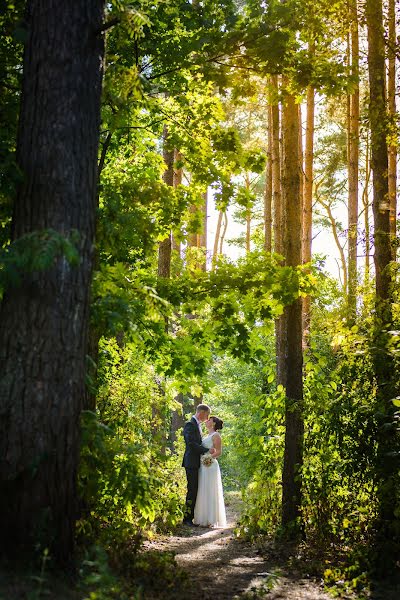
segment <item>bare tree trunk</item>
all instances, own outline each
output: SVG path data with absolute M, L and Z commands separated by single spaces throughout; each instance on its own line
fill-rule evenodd
M 359 72 L 359 40 L 357 6 L 357 0 L 351 0 L 350 5 L 350 11 L 351 27 L 350 36 L 351 50 L 350 54 L 351 68 L 351 72 L 357 82 L 349 100 L 348 131 L 348 276 L 347 301 L 349 318 L 354 319 L 356 315 L 357 293 L 357 240 L 358 218 L 359 146 L 359 86 L 358 82 Z
M 220 246 L 219 253 L 222 254 L 223 252 L 223 244 L 225 237 L 227 229 L 228 223 L 227 213 L 225 211 L 223 214 L 224 219 L 224 223 L 222 231 L 220 238 Z
M 170 232 L 167 237 L 159 243 L 158 260 L 158 276 L 168 278 L 170 277 L 171 269 L 172 237 Z M 163 156 L 166 167 L 163 175 L 163 179 L 166 185 L 173 187 L 174 185 L 174 150 L 168 147 L 168 131 L 166 126 L 164 126 L 163 137 Z
M 333 237 L 336 245 L 338 249 L 340 256 L 340 260 L 342 268 L 343 274 L 343 285 L 344 295 L 346 295 L 345 291 L 346 291 L 348 283 L 348 277 L 347 264 L 344 250 L 340 242 L 337 226 L 336 222 L 329 203 L 325 202 L 320 198 L 318 198 L 318 201 L 325 210 L 326 210 L 328 218 L 331 224 Z
M 395 127 L 396 119 L 396 29 L 395 0 L 388 0 L 388 25 L 389 29 L 388 36 L 388 108 L 393 128 Z M 397 198 L 397 142 L 389 143 L 388 166 L 388 187 L 390 210 L 390 229 L 391 239 L 394 240 L 396 236 Z M 395 245 L 393 243 L 392 259 L 396 257 Z
M 213 253 L 212 262 L 215 267 L 215 265 L 218 255 L 218 251 L 220 240 L 222 221 L 224 213 L 223 210 L 219 211 L 217 225 L 214 242 Z
M 174 151 L 174 160 L 173 181 L 173 185 L 175 188 L 182 184 L 183 172 L 181 167 L 176 165 L 181 159 L 181 154 L 176 148 Z M 172 246 L 172 250 L 176 252 L 180 260 L 181 254 L 181 244 L 179 240 L 178 242 L 177 236 L 173 234 L 171 242 Z
M 376 530 L 376 566 L 381 575 L 392 572 L 400 550 L 398 504 L 398 490 L 400 485 L 398 470 L 398 454 L 400 450 L 399 434 L 394 416 L 395 408 L 391 400 L 399 394 L 393 355 L 388 349 L 392 325 L 391 304 L 391 272 L 389 267 L 392 260 L 388 175 L 387 121 L 385 83 L 385 49 L 382 6 L 381 0 L 366 0 L 366 14 L 368 37 L 369 92 L 369 116 L 371 132 L 371 161 L 373 176 L 373 200 L 376 291 L 376 298 L 373 355 L 375 376 L 377 385 L 376 414 L 378 419 L 377 436 L 376 480 L 379 505 L 379 517 Z
M 251 230 L 251 207 L 247 205 L 246 210 L 246 253 L 250 252 Z M 246 172 L 245 177 L 245 183 L 246 191 L 250 192 L 250 181 L 248 172 Z
M 366 286 L 368 285 L 370 278 L 370 258 L 371 244 L 370 240 L 371 232 L 370 234 L 369 211 L 370 204 L 369 195 L 369 183 L 371 174 L 370 159 L 370 152 L 369 137 L 367 137 L 366 146 L 365 169 L 365 182 L 363 190 L 362 198 L 364 214 L 365 243 L 365 261 L 364 284 Z
M 268 130 L 267 151 L 266 155 L 267 159 L 266 164 L 266 173 L 265 175 L 266 179 L 264 195 L 264 248 L 266 252 L 272 252 L 272 110 L 271 106 L 268 106 Z
M 203 202 L 202 206 L 203 218 L 203 225 L 202 230 L 199 236 L 199 247 L 203 249 L 204 253 L 204 257 L 199 267 L 204 271 L 206 271 L 207 265 L 207 230 L 208 220 L 207 216 L 208 204 L 208 190 L 203 195 Z
M 63 257 L 57 258 L 51 268 L 26 274 L 20 286 L 6 291 L 0 309 L 0 488 L 0 538 L 2 550 L 8 559 L 21 559 L 26 552 L 34 561 L 40 548 L 49 548 L 52 556 L 60 563 L 69 562 L 73 555 L 75 521 L 77 514 L 76 478 L 79 450 L 79 421 L 84 391 L 89 299 L 94 239 L 103 47 L 102 34 L 96 35 L 103 23 L 103 3 L 98 0 L 55 1 L 51 4 L 28 0 L 26 13 L 27 37 L 24 54 L 24 72 L 16 158 L 24 177 L 15 202 L 12 227 L 12 240 L 36 232 L 45 241 L 49 228 L 66 237 L 77 231 L 80 262 L 74 267 Z
M 315 101 L 315 93 L 313 88 L 309 87 L 307 91 L 307 104 L 306 125 L 305 148 L 304 188 L 303 201 L 303 220 L 302 243 L 302 260 L 304 264 L 310 263 L 312 254 L 312 212 L 313 190 L 313 171 L 314 149 L 314 123 Z M 311 300 L 309 295 L 303 299 L 303 347 L 307 346 L 310 327 Z
M 272 113 L 272 135 L 271 160 L 272 178 L 273 196 L 274 218 L 274 226 L 273 230 L 274 236 L 274 251 L 279 254 L 282 254 L 283 248 L 283 216 L 282 203 L 281 180 L 280 133 L 280 116 L 278 99 L 279 95 L 278 76 L 272 76 L 271 79 L 272 92 L 273 96 L 271 109 Z
M 282 355 L 277 357 L 282 364 L 280 371 L 282 379 L 279 383 L 285 386 L 286 394 L 285 423 L 285 444 L 282 480 L 282 526 L 290 526 L 287 531 L 289 535 L 297 534 L 295 525 L 300 518 L 301 500 L 301 476 L 300 471 L 303 460 L 303 435 L 304 431 L 303 414 L 302 348 L 302 311 L 301 300 L 298 299 L 285 309 L 280 333 L 283 339 L 282 348 Z M 292 95 L 287 95 L 284 100 L 282 114 L 283 150 L 283 168 L 282 187 L 284 202 L 285 225 L 284 230 L 284 251 L 287 266 L 296 266 L 302 263 L 301 245 L 302 231 L 302 204 L 300 184 L 299 129 L 298 107 Z

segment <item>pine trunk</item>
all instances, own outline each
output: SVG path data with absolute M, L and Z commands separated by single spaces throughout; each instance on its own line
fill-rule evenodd
M 388 59 L 388 108 L 393 130 L 396 126 L 396 41 L 397 43 L 396 33 L 395 0 L 388 0 L 388 26 L 389 30 Z M 396 236 L 397 198 L 397 142 L 389 144 L 388 153 L 388 189 L 390 209 L 390 229 L 391 239 L 394 240 Z M 394 244 L 393 244 L 392 256 L 394 260 L 396 255 Z
M 313 88 L 309 87 L 307 91 L 306 133 L 305 137 L 304 178 L 303 210 L 302 253 L 302 260 L 304 264 L 310 263 L 312 254 L 312 212 L 313 190 L 313 171 L 314 149 L 314 123 L 315 101 L 315 93 Z M 303 299 L 303 345 L 307 347 L 310 327 L 311 300 L 309 295 Z
M 357 10 L 357 0 L 351 0 L 350 8 L 351 12 L 351 26 L 350 37 L 351 49 L 350 54 L 351 68 L 351 72 L 356 81 L 355 88 L 349 99 L 348 132 L 348 283 L 347 296 L 348 314 L 350 319 L 354 319 L 356 315 L 357 293 L 357 244 L 358 216 L 359 144 L 359 86 L 358 82 L 359 72 L 359 40 Z
M 281 324 L 282 346 L 283 353 L 278 358 L 282 363 L 280 370 L 282 383 L 286 391 L 285 426 L 285 443 L 282 482 L 282 525 L 286 527 L 289 535 L 296 535 L 301 506 L 301 481 L 300 470 L 302 465 L 304 425 L 303 420 L 302 342 L 302 311 L 301 300 L 298 299 L 285 309 Z M 302 203 L 300 181 L 299 124 L 298 107 L 293 96 L 288 94 L 283 104 L 282 115 L 283 156 L 282 186 L 285 220 L 284 235 L 284 251 L 287 266 L 298 266 L 302 261 L 301 243 L 302 235 Z
M 264 248 L 266 252 L 272 252 L 272 111 L 271 106 L 268 106 L 268 138 L 267 142 L 266 165 L 265 179 L 266 177 L 264 196 Z
M 48 270 L 27 274 L 20 286 L 6 292 L 0 308 L 0 410 L 2 417 L 0 424 L 0 545 L 9 558 L 30 554 L 35 559 L 39 548 L 49 548 L 52 557 L 60 563 L 68 563 L 73 556 L 74 526 L 77 515 L 77 497 L 76 480 L 79 450 L 79 421 L 84 392 L 89 300 L 94 239 L 103 47 L 102 35 L 97 33 L 103 24 L 103 3 L 98 0 L 55 1 L 51 3 L 28 0 L 26 19 L 28 37 L 25 45 L 23 84 L 16 159 L 25 178 L 15 201 L 12 231 L 13 241 L 28 233 L 52 229 L 66 236 L 75 231 L 79 234 L 80 264 L 72 267 L 65 258 L 60 258 Z
M 373 201 L 376 290 L 375 322 L 373 352 L 375 377 L 377 385 L 377 398 L 376 415 L 379 420 L 377 431 L 377 456 L 376 471 L 379 506 L 379 517 L 377 525 L 376 558 L 378 572 L 382 575 L 392 572 L 400 547 L 399 531 L 400 527 L 397 496 L 399 487 L 398 464 L 397 457 L 400 449 L 399 434 L 394 417 L 395 409 L 391 400 L 398 395 L 398 384 L 395 378 L 395 367 L 392 353 L 388 351 L 392 318 L 391 313 L 391 281 L 390 264 L 392 256 L 390 237 L 390 210 L 388 194 L 388 165 L 386 96 L 385 91 L 385 49 L 382 6 L 381 0 L 366 0 L 366 12 L 368 36 L 368 55 L 370 96 L 369 103 L 369 116 L 371 132 L 371 162 L 373 177 Z
M 282 254 L 283 248 L 283 218 L 282 203 L 281 180 L 280 133 L 280 115 L 278 99 L 279 93 L 278 80 L 278 76 L 272 76 L 271 79 L 273 99 L 271 108 L 272 114 L 272 136 L 271 159 L 274 216 L 274 225 L 273 229 L 274 237 L 274 251 L 279 254 Z

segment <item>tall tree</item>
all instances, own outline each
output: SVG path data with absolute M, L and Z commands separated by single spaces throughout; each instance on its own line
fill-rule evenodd
M 285 420 L 285 443 L 282 479 L 282 522 L 283 526 L 294 525 L 300 516 L 301 500 L 301 480 L 300 471 L 302 463 L 304 426 L 302 406 L 303 402 L 302 358 L 302 300 L 298 299 L 285 308 L 279 333 L 282 338 L 280 353 L 276 359 L 282 364 L 279 370 L 281 384 L 285 387 L 286 393 Z M 297 266 L 301 264 L 302 221 L 301 216 L 302 206 L 300 179 L 299 132 L 298 106 L 292 93 L 284 97 L 282 113 L 283 162 L 282 181 L 285 221 L 283 241 L 286 264 L 290 266 Z M 294 528 L 288 532 L 295 532 Z
M 313 191 L 313 171 L 314 149 L 314 123 L 315 101 L 315 92 L 312 86 L 309 86 L 307 90 L 306 116 L 305 151 L 304 162 L 304 179 L 302 233 L 302 261 L 306 264 L 311 261 L 312 251 L 312 213 Z M 311 301 L 309 295 L 303 299 L 303 331 L 304 343 L 306 343 L 310 325 L 310 313 Z
M 355 80 L 354 89 L 348 100 L 348 121 L 347 125 L 348 133 L 348 286 L 347 293 L 349 317 L 354 319 L 356 312 L 357 276 L 357 240 L 358 218 L 358 196 L 359 174 L 359 85 L 358 81 L 359 75 L 359 40 L 357 6 L 357 0 L 352 0 L 349 7 L 350 13 L 350 67 L 351 73 Z
M 388 108 L 391 121 L 391 126 L 394 131 L 396 127 L 396 47 L 396 25 L 395 0 L 388 0 L 388 101 Z M 389 145 L 388 166 L 388 178 L 390 213 L 390 232 L 393 240 L 396 235 L 397 203 L 397 143 L 395 134 L 392 133 Z M 393 244 L 393 257 L 395 258 L 395 247 Z
M 391 572 L 400 548 L 399 521 L 397 501 L 399 483 L 398 462 L 398 453 L 400 448 L 399 433 L 395 424 L 393 400 L 398 394 L 398 383 L 395 379 L 395 371 L 392 353 L 388 351 L 392 318 L 391 311 L 391 277 L 390 264 L 392 257 L 390 229 L 390 214 L 388 176 L 387 121 L 385 82 L 385 47 L 382 4 L 382 0 L 366 0 L 366 16 L 368 35 L 369 96 L 369 117 L 371 133 L 371 162 L 373 178 L 373 201 L 376 291 L 376 302 L 373 353 L 375 375 L 377 384 L 377 402 L 376 413 L 379 421 L 377 431 L 377 459 L 376 470 L 379 506 L 379 516 L 377 526 L 376 555 L 377 565 L 381 573 Z
M 12 240 L 23 246 L 25 240 L 36 239 L 41 252 L 46 241 L 56 234 L 67 237 L 75 233 L 78 239 L 79 265 L 71 265 L 64 256 L 55 256 L 50 268 L 26 273 L 19 287 L 7 290 L 2 300 L 0 314 L 0 410 L 2 417 L 0 424 L 0 530 L 1 546 L 9 556 L 30 553 L 34 558 L 38 547 L 48 547 L 59 562 L 69 561 L 73 553 L 74 525 L 77 513 L 76 479 L 79 445 L 79 420 L 84 392 L 85 359 L 87 336 L 89 289 L 91 277 L 94 234 L 103 49 L 103 1 L 89 0 L 43 2 L 28 0 L 26 14 L 27 35 L 23 64 L 24 72 L 17 147 L 17 160 L 24 177 L 15 201 L 12 228 Z
M 277 253 L 282 253 L 283 227 L 282 195 L 281 190 L 281 168 L 280 135 L 280 119 L 279 96 L 279 89 L 278 76 L 274 74 L 271 78 L 271 93 L 272 131 L 271 158 L 272 180 L 273 201 L 274 215 L 274 226 L 273 230 L 274 236 L 274 251 Z
M 160 242 L 158 252 L 158 275 L 161 277 L 170 277 L 171 267 L 172 235 L 170 231 L 166 238 Z M 169 146 L 168 139 L 168 130 L 166 126 L 164 126 L 163 135 L 163 156 L 166 167 L 163 175 L 163 179 L 166 185 L 173 187 L 174 185 L 174 149 Z
M 268 134 L 266 158 L 265 179 L 264 202 L 264 249 L 268 252 L 272 252 L 272 108 L 269 103 L 267 108 L 268 114 Z

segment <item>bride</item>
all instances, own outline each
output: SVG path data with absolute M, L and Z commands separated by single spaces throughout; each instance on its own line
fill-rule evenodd
M 194 513 L 194 524 L 205 526 L 226 527 L 226 517 L 220 468 L 218 462 L 215 458 L 221 455 L 222 449 L 221 435 L 217 432 L 222 429 L 223 421 L 217 417 L 211 416 L 205 423 L 208 431 L 208 435 L 202 439 L 202 445 L 210 449 L 213 447 L 216 452 L 212 456 L 208 453 L 202 455 L 199 473 L 199 480 L 198 491 Z

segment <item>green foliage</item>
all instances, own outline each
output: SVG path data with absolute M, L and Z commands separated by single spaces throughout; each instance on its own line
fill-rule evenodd
M 154 527 L 168 529 L 181 520 L 184 491 L 183 473 L 180 467 L 181 456 L 171 450 L 168 444 L 168 427 L 167 407 L 172 401 L 163 393 L 152 369 L 137 352 L 137 348 L 133 344 L 121 349 L 116 342 L 103 339 L 100 346 L 100 365 L 97 415 L 91 412 L 83 413 L 83 435 L 79 484 L 84 512 L 77 528 L 81 539 L 100 540 L 108 547 L 115 550 L 129 540 L 136 540 L 135 545 L 139 544 L 142 532 Z

